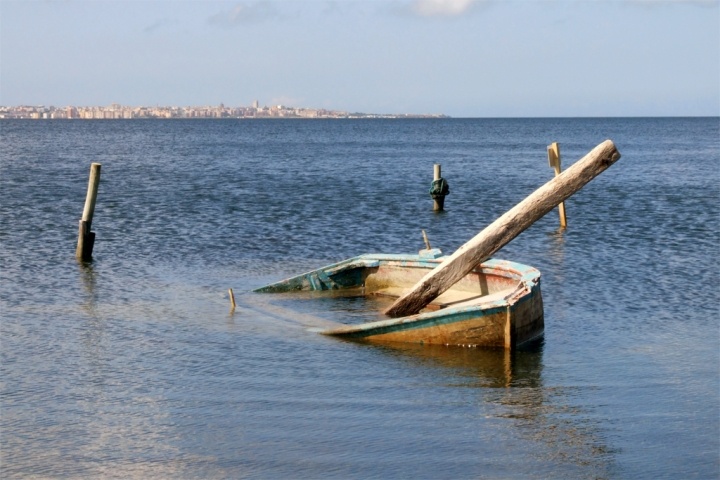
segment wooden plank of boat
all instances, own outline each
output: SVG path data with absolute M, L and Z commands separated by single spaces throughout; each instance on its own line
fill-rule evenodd
M 339 325 L 327 326 L 319 333 L 347 338 L 383 342 L 402 342 L 513 348 L 542 335 L 544 327 L 542 301 L 540 289 L 540 272 L 529 266 L 498 259 L 490 259 L 477 267 L 472 274 L 439 297 L 420 314 L 399 319 L 383 320 L 355 325 Z M 417 255 L 389 254 L 366 254 L 295 276 L 254 290 L 267 293 L 304 293 L 297 299 L 312 299 L 321 295 L 344 296 L 346 291 L 351 296 L 376 294 L 398 296 L 416 281 L 443 261 L 439 249 L 432 252 L 422 251 Z M 276 308 L 268 305 L 269 310 L 275 312 Z
M 480 294 L 467 291 L 450 289 L 437 297 L 426 306 L 427 309 L 435 310 L 444 308 L 464 302 L 482 299 L 485 302 L 503 297 L 515 289 L 515 287 L 491 294 Z M 373 292 L 371 295 L 398 298 L 407 290 L 401 287 L 387 287 Z
M 584 157 L 562 173 L 548 182 L 499 218 L 462 246 L 435 269 L 427 274 L 406 293 L 395 301 L 384 313 L 392 317 L 400 317 L 418 313 L 435 298 L 450 288 L 467 274 L 477 265 L 500 249 L 540 218 L 557 206 L 614 163 L 620 158 L 620 154 L 611 140 L 607 140 L 597 146 Z
M 375 342 L 396 342 L 469 346 L 496 347 L 510 349 L 530 342 L 542 336 L 544 328 L 542 296 L 540 290 L 540 273 L 531 267 L 525 267 L 521 281 L 515 286 L 493 294 L 477 296 L 446 305 L 444 308 L 395 319 L 387 319 L 355 325 L 350 325 L 319 331 L 323 334 L 357 340 L 365 340 Z

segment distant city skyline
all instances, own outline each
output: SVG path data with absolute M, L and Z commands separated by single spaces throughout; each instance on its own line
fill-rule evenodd
M 2 0 L 0 4 L 0 104 L 5 105 L 251 105 L 256 98 L 267 99 L 266 105 L 306 105 L 318 109 L 352 112 L 441 112 L 453 117 L 714 116 L 720 114 L 720 0 L 616 0 L 594 1 L 550 0 L 533 2 L 520 0 L 382 0 L 367 2 L 348 0 L 247 0 L 172 1 Z
M 206 105 L 200 106 L 129 106 L 117 104 L 106 106 L 76 106 L 70 105 L 61 107 L 38 105 L 0 106 L 0 119 L 118 119 L 177 118 L 445 118 L 445 114 L 383 113 L 349 112 L 340 110 L 320 109 L 305 107 L 293 107 L 281 105 L 261 106 L 259 101 L 255 100 L 251 106 L 226 106 L 222 104 L 215 106 Z

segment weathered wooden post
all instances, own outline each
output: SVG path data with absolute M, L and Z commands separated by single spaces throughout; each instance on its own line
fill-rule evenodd
M 551 168 L 554 168 L 556 178 L 561 172 L 561 161 L 559 144 L 557 142 L 553 142 L 552 144 L 547 147 L 548 159 Z M 560 202 L 558 206 L 559 213 L 560 219 L 560 225 L 562 229 L 566 228 L 567 224 L 564 202 Z
M 425 245 L 427 250 L 431 250 L 431 245 L 428 238 L 426 233 L 425 230 L 422 230 L 422 234 Z
M 441 164 L 434 164 L 434 178 L 431 185 L 430 194 L 434 201 L 433 211 L 443 211 L 445 197 L 449 192 L 449 186 L 446 180 L 441 175 Z
M 89 181 L 85 204 L 82 218 L 79 223 L 79 230 L 78 241 L 76 251 L 76 257 L 81 260 L 87 261 L 92 259 L 92 254 L 95 238 L 95 233 L 91 231 L 92 223 L 100 178 L 101 164 L 92 162 L 91 167 Z
M 234 311 L 236 307 L 236 303 L 234 293 L 231 287 L 228 291 L 229 296 L 231 305 L 231 311 Z
M 417 313 L 435 298 L 450 288 L 480 263 L 504 246 L 536 221 L 584 186 L 594 178 L 613 164 L 620 158 L 620 154 L 611 140 L 606 140 L 561 174 L 554 178 L 538 189 L 479 233 L 426 275 L 407 292 L 393 303 L 384 313 L 392 317 L 399 317 Z

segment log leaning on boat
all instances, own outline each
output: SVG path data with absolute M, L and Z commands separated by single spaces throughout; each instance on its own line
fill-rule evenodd
M 415 314 L 469 273 L 473 268 L 499 250 L 536 221 L 572 195 L 619 159 L 620 154 L 611 140 L 607 140 L 597 146 L 584 157 L 558 176 L 548 182 L 491 224 L 462 246 L 441 264 L 425 276 L 409 291 L 397 299 L 384 313 L 392 317 L 400 317 Z

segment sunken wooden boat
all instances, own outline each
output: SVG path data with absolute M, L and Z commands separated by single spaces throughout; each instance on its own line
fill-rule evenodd
M 391 318 L 323 330 L 325 334 L 348 338 L 382 342 L 404 342 L 472 346 L 515 348 L 539 338 L 544 330 L 543 305 L 540 287 L 540 272 L 532 267 L 513 262 L 493 259 L 492 255 L 540 218 L 568 198 L 620 158 L 620 154 L 611 140 L 606 140 L 565 171 L 539 188 L 447 257 L 443 257 L 439 250 L 428 247 L 417 255 L 368 254 L 357 257 L 260 288 L 255 292 L 286 292 L 296 290 L 332 290 L 362 288 L 364 295 L 386 295 L 395 298 L 393 304 L 382 312 Z
M 515 348 L 541 337 L 544 329 L 543 306 L 540 285 L 540 272 L 535 268 L 507 260 L 489 259 L 476 266 L 463 278 L 431 302 L 418 314 L 323 330 L 321 334 L 377 342 L 403 342 L 481 347 Z M 417 254 L 365 254 L 256 289 L 255 292 L 276 293 L 299 291 L 330 291 L 334 294 L 342 294 L 342 290 L 355 295 L 399 297 L 446 259 L 438 249 L 422 250 Z

